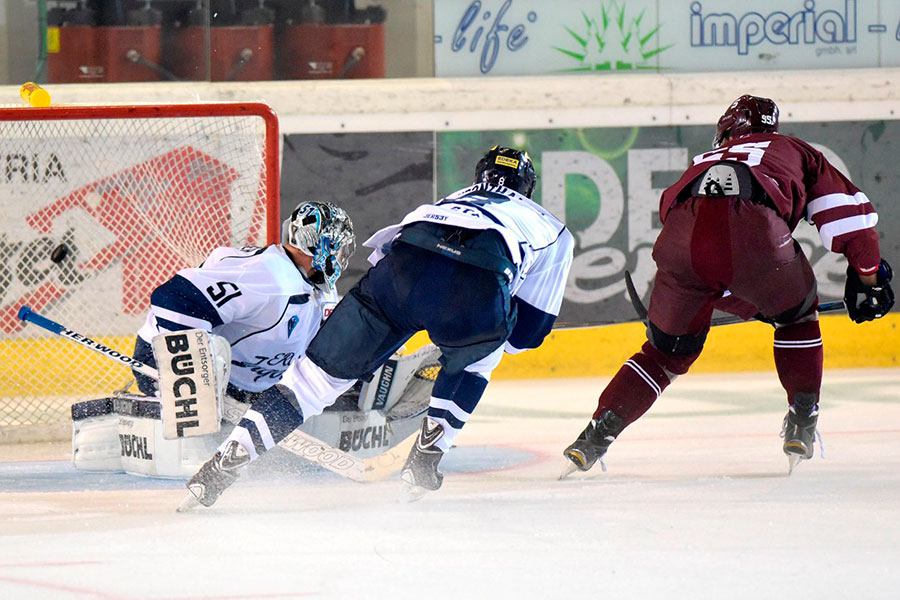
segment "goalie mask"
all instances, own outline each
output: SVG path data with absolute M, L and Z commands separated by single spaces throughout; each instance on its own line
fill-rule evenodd
M 355 236 L 350 218 L 344 210 L 330 203 L 314 202 L 301 202 L 282 224 L 282 241 L 295 247 L 305 254 L 312 257 L 312 266 L 314 271 L 310 279 L 312 283 L 327 290 L 332 290 L 348 263 L 355 250 Z
M 738 138 L 754 133 L 768 132 L 773 133 L 778 131 L 779 121 L 779 111 L 777 106 L 771 99 L 747 95 L 743 95 L 734 101 L 720 118 L 717 124 L 717 131 L 713 143 L 713 148 L 717 148 L 729 139 Z
M 533 163 L 527 152 L 507 147 L 495 146 L 477 163 L 475 175 L 475 183 L 485 183 L 507 187 L 531 199 L 537 177 Z

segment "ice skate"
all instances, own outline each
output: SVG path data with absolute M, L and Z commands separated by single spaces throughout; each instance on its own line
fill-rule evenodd
M 592 419 L 586 428 L 571 445 L 566 448 L 563 454 L 569 462 L 565 471 L 559 476 L 561 480 L 577 470 L 588 471 L 599 460 L 604 471 L 606 470 L 602 460 L 610 445 L 624 428 L 624 421 L 611 411 L 607 409 L 599 419 Z
M 203 464 L 198 472 L 187 482 L 186 486 L 190 493 L 178 508 L 178 512 L 188 511 L 200 505 L 207 507 L 212 506 L 226 489 L 238 479 L 237 469 L 249 463 L 251 458 L 248 453 L 235 439 L 227 443 L 224 451 L 218 451 L 210 460 Z
M 815 397 L 810 394 L 798 394 L 784 419 L 782 433 L 784 440 L 783 449 L 789 460 L 789 475 L 800 461 L 811 459 L 814 452 L 814 445 L 817 432 L 818 407 L 815 402 Z
M 426 417 L 419 435 L 401 472 L 401 479 L 403 483 L 403 500 L 409 502 L 421 499 L 427 492 L 437 490 L 442 486 L 443 474 L 436 469 L 443 455 L 443 450 L 435 446 L 436 442 L 443 437 L 444 431 L 441 425 L 430 418 Z

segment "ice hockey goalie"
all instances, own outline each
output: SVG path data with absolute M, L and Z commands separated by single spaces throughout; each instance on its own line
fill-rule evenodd
M 149 477 L 185 478 L 193 475 L 224 438 L 233 423 L 237 422 L 250 405 L 227 396 L 222 397 L 222 432 L 166 439 L 161 397 L 124 392 L 116 392 L 107 397 L 75 403 L 72 408 L 73 430 L 73 462 L 77 469 L 88 471 L 122 472 Z M 439 350 L 432 344 L 410 354 L 397 353 L 377 371 L 369 383 L 359 383 L 322 414 L 301 425 L 300 430 L 315 437 L 328 445 L 361 458 L 373 457 L 385 452 L 418 430 L 422 415 L 427 409 L 433 382 L 439 369 Z

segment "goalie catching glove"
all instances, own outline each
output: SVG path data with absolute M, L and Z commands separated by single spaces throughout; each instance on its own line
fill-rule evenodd
M 892 270 L 888 262 L 882 259 L 876 274 L 877 284 L 870 286 L 865 284 L 861 281 L 857 272 L 852 266 L 848 266 L 845 288 L 844 301 L 850 318 L 856 323 L 860 323 L 882 317 L 890 311 L 894 304 L 894 294 L 890 285 L 892 277 Z

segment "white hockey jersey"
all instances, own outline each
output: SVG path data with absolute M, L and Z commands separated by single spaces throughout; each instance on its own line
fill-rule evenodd
M 458 191 L 434 204 L 420 206 L 406 216 L 401 223 L 380 229 L 363 244 L 374 249 L 368 259 L 373 265 L 384 257 L 391 243 L 405 225 L 416 222 L 428 222 L 471 229 L 493 229 L 502 235 L 517 271 L 509 287 L 511 295 L 520 301 L 518 329 L 545 330 L 545 316 L 555 317 L 559 314 L 569 270 L 573 259 L 574 239 L 562 221 L 531 200 L 509 188 L 481 183 Z M 533 336 L 514 334 L 509 340 L 515 344 L 506 350 L 513 352 L 537 346 L 531 343 Z
M 151 307 L 145 323 L 138 332 L 138 336 L 149 343 L 158 333 L 194 328 L 204 329 L 227 339 L 232 347 L 232 365 L 230 383 L 243 390 L 259 392 L 277 383 L 292 361 L 302 356 L 325 316 L 337 302 L 337 293 L 325 294 L 304 278 L 280 245 L 272 245 L 265 248 L 250 247 L 241 249 L 221 247 L 213 251 L 200 267 L 184 269 L 154 291 L 151 297 Z

